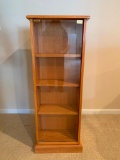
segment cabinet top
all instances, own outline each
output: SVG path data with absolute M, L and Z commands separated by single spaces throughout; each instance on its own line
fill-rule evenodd
M 69 19 L 74 19 L 72 20 L 77 19 L 90 19 L 90 16 L 86 15 L 27 15 L 26 18 L 30 20 L 31 19 L 64 19 L 62 20 L 66 19 L 64 20 Z

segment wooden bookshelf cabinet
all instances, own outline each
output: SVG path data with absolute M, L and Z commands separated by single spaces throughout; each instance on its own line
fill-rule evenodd
M 33 69 L 34 91 L 34 103 L 35 109 L 36 131 L 36 140 L 35 151 L 36 153 L 69 152 L 82 152 L 81 136 L 80 132 L 81 128 L 81 121 L 82 99 L 83 76 L 84 66 L 85 42 L 86 22 L 91 17 L 87 16 L 67 16 L 33 15 L 28 15 L 27 17 L 30 21 L 31 44 L 32 52 L 32 65 Z

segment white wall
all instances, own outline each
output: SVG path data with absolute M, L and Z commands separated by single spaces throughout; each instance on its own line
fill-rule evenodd
M 2 30 L 0 30 L 0 109 L 26 109 L 33 108 L 33 86 L 31 68 L 30 36 L 29 33 L 29 21 L 25 17 L 29 14 L 58 14 L 65 15 L 69 14 L 74 15 L 90 15 L 91 19 L 88 21 L 87 28 L 87 37 L 85 63 L 84 85 L 83 104 L 83 108 L 94 109 L 98 108 L 99 109 L 116 109 L 120 108 L 120 1 L 116 0 L 98 0 L 100 1 L 92 0 L 93 1 L 85 0 L 65 0 L 46 0 L 42 1 L 34 0 L 3 0 L 5 1 L 0 0 L 0 26 Z

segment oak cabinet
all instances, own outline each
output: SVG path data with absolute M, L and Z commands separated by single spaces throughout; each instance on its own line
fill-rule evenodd
M 87 16 L 66 16 L 34 15 L 28 15 L 27 17 L 30 21 L 31 44 L 32 54 L 33 79 L 34 81 L 34 104 L 35 108 L 36 130 L 36 140 L 35 151 L 36 153 L 65 152 L 82 152 L 81 136 L 80 132 L 81 128 L 81 121 L 82 99 L 83 76 L 84 66 L 85 42 L 86 22 L 91 17 Z

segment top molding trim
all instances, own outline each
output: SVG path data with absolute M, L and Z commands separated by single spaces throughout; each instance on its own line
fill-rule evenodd
M 27 15 L 26 18 L 30 20 L 31 19 L 64 19 L 62 20 L 70 19 L 74 19 L 72 20 L 77 19 L 75 20 L 81 19 L 79 20 L 88 19 L 86 20 L 90 19 L 90 16 L 86 15 Z

